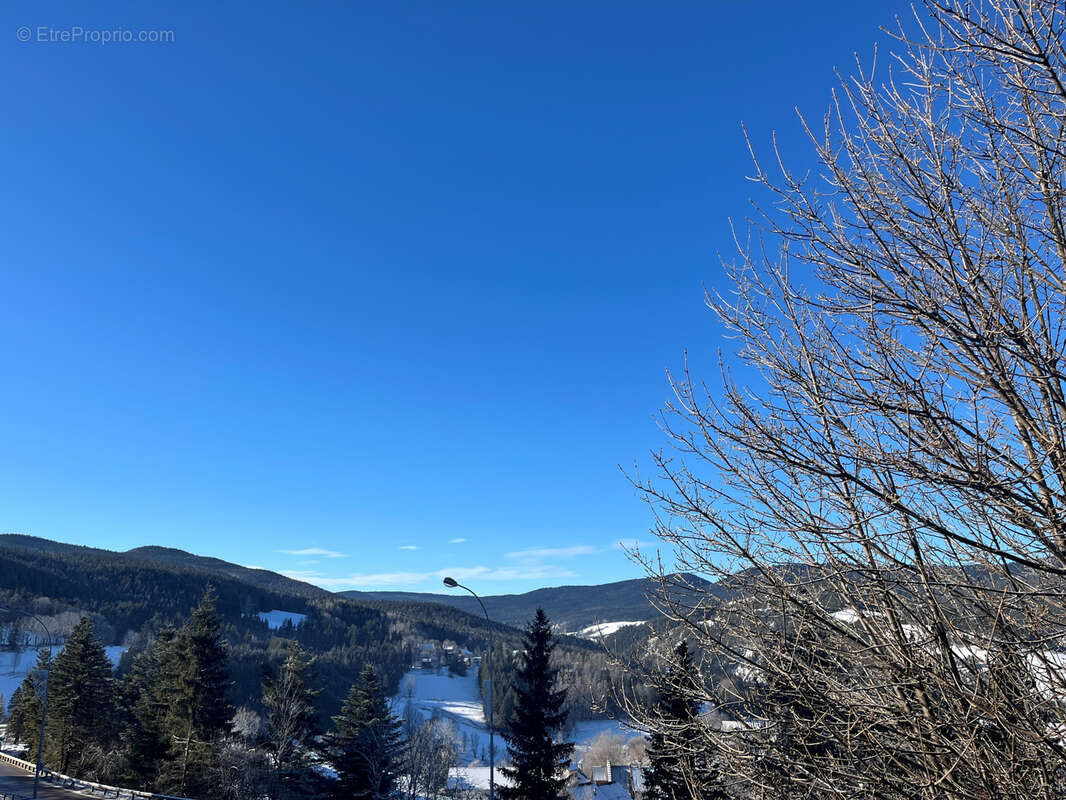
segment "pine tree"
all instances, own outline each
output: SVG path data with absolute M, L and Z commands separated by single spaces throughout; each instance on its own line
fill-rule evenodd
M 513 781 L 513 786 L 499 788 L 503 800 L 556 800 L 566 782 L 565 770 L 573 749 L 573 743 L 555 741 L 555 736 L 565 725 L 567 714 L 563 709 L 567 691 L 556 689 L 557 670 L 551 667 L 551 656 L 554 646 L 550 625 L 543 609 L 538 608 L 534 618 L 526 630 L 522 660 L 514 679 L 516 703 L 513 717 L 509 721 L 509 731 L 503 734 L 513 766 L 500 770 Z
M 670 668 L 659 685 L 659 697 L 653 713 L 654 727 L 649 737 L 648 754 L 650 765 L 645 777 L 647 800 L 718 800 L 725 797 L 720 781 L 707 755 L 705 742 L 701 741 L 698 703 L 691 699 L 696 682 L 696 672 L 691 653 L 686 642 L 682 641 L 675 649 Z
M 55 659 L 49 684 L 49 702 L 46 729 L 45 764 L 64 774 L 78 773 L 78 777 L 99 778 L 98 774 L 85 775 L 80 759 L 92 745 L 107 753 L 115 743 L 115 712 L 117 699 L 111 664 L 89 618 L 83 616 L 74 629 L 64 648 Z
M 352 687 L 338 716 L 333 717 L 335 728 L 328 738 L 327 755 L 339 777 L 333 788 L 332 797 L 338 800 L 384 800 L 397 796 L 397 768 L 401 760 L 402 748 L 399 720 L 391 714 L 376 674 L 368 664 L 362 671 L 359 682 Z
M 296 641 L 291 641 L 283 664 L 278 675 L 266 674 L 263 684 L 263 704 L 267 712 L 266 731 L 263 737 L 263 749 L 269 754 L 273 771 L 270 793 L 272 800 L 282 797 L 300 797 L 312 793 L 311 776 L 307 754 L 317 727 L 315 700 L 320 692 L 312 688 L 312 660 Z

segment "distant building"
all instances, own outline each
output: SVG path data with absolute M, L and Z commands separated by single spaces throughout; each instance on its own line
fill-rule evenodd
M 415 658 L 414 668 L 420 668 L 426 670 L 437 670 L 441 665 L 441 653 L 435 642 L 427 641 L 419 644 L 414 650 Z
M 609 761 L 606 765 L 586 768 L 592 777 L 586 777 L 584 773 L 577 773 L 581 777 L 567 785 L 568 800 L 640 800 L 645 793 L 644 769 L 639 766 L 612 765 Z

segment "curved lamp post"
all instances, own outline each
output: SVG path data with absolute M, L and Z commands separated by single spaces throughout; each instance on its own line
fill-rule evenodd
M 42 703 L 42 715 L 39 738 L 39 745 L 36 760 L 33 788 L 33 799 L 38 800 L 39 779 L 42 767 L 42 762 L 44 742 L 45 725 L 47 710 L 48 686 L 51 666 L 45 672 Z M 25 615 L 35 620 L 44 630 L 47 637 L 48 645 L 49 665 L 51 665 L 53 643 L 51 633 L 41 618 L 31 613 L 25 613 Z M 0 612 L 11 613 L 8 609 L 0 608 Z
M 473 590 L 459 583 L 450 577 L 445 577 L 443 581 L 444 585 L 450 588 L 461 588 L 475 597 L 481 607 L 487 622 L 489 623 L 489 652 L 488 693 L 489 698 L 488 705 L 488 718 L 490 737 L 490 747 L 489 800 L 494 800 L 494 776 L 495 754 L 493 713 L 494 705 L 493 682 L 493 661 L 494 637 L 489 616 L 481 599 Z

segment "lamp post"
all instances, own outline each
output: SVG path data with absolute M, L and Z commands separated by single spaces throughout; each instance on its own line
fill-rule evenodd
M 42 766 L 45 726 L 47 710 L 48 688 L 52 656 L 53 642 L 51 633 L 41 618 L 31 613 L 25 615 L 32 618 L 44 629 L 48 643 L 48 654 L 49 668 L 45 671 L 42 704 L 42 716 L 39 737 L 39 745 L 36 760 L 33 788 L 33 800 L 38 799 L 39 780 Z M 0 608 L 0 612 L 11 613 L 8 609 Z
M 459 583 L 450 577 L 445 577 L 443 581 L 444 585 L 450 588 L 461 588 L 475 597 L 481 607 L 489 627 L 488 718 L 490 737 L 490 747 L 489 800 L 494 800 L 494 777 L 495 755 L 493 714 L 494 705 L 493 684 L 493 663 L 494 637 L 490 618 L 480 597 L 471 589 Z

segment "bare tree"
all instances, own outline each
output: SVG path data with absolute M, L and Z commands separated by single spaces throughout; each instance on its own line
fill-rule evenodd
M 270 781 L 271 766 L 263 752 L 249 747 L 236 739 L 231 738 L 219 742 L 216 747 L 216 759 L 211 768 L 211 779 L 214 791 L 212 796 L 221 800 L 243 800 L 266 797 Z
M 445 790 L 449 768 L 456 762 L 458 754 L 458 734 L 453 724 L 445 720 L 429 720 L 413 728 L 407 726 L 408 719 L 405 714 L 405 729 L 407 736 L 404 759 L 404 771 L 406 778 L 406 798 L 411 799 L 437 797 Z
M 269 797 L 273 800 L 309 796 L 314 793 L 315 776 L 310 769 L 310 754 L 314 737 L 318 727 L 315 710 L 315 701 L 320 691 L 312 687 L 314 660 L 293 640 L 288 647 L 285 659 L 277 675 L 269 673 L 264 676 L 263 689 L 263 704 L 267 713 L 261 744 L 269 759 L 272 769 Z
M 626 739 L 620 734 L 605 730 L 590 742 L 582 760 L 585 767 L 590 769 L 594 766 L 603 766 L 609 763 L 616 765 L 627 764 Z
M 774 198 L 738 240 L 734 295 L 707 300 L 738 344 L 739 374 L 724 366 L 722 386 L 708 389 L 686 370 L 672 381 L 677 399 L 662 415 L 674 451 L 655 455 L 656 476 L 636 480 L 657 513 L 657 533 L 675 551 L 676 571 L 644 557 L 661 579 L 665 609 L 707 657 L 693 699 L 734 719 L 729 733 L 704 725 L 704 739 L 742 792 L 767 797 L 1060 798 L 1066 784 L 1066 702 L 1063 592 L 1066 572 L 1066 56 L 1066 5 L 1052 0 L 926 0 L 911 22 L 900 24 L 892 65 L 883 75 L 862 69 L 843 81 L 823 121 L 803 121 L 821 166 L 816 179 L 799 177 L 777 160 L 773 173 L 755 157 L 755 178 Z M 734 690 L 726 698 L 712 687 L 725 674 Z M 678 574 L 710 578 L 713 588 Z
M 231 723 L 232 730 L 235 736 L 247 743 L 255 743 L 261 734 L 263 726 L 262 720 L 259 714 L 249 707 L 243 706 L 236 710 Z

